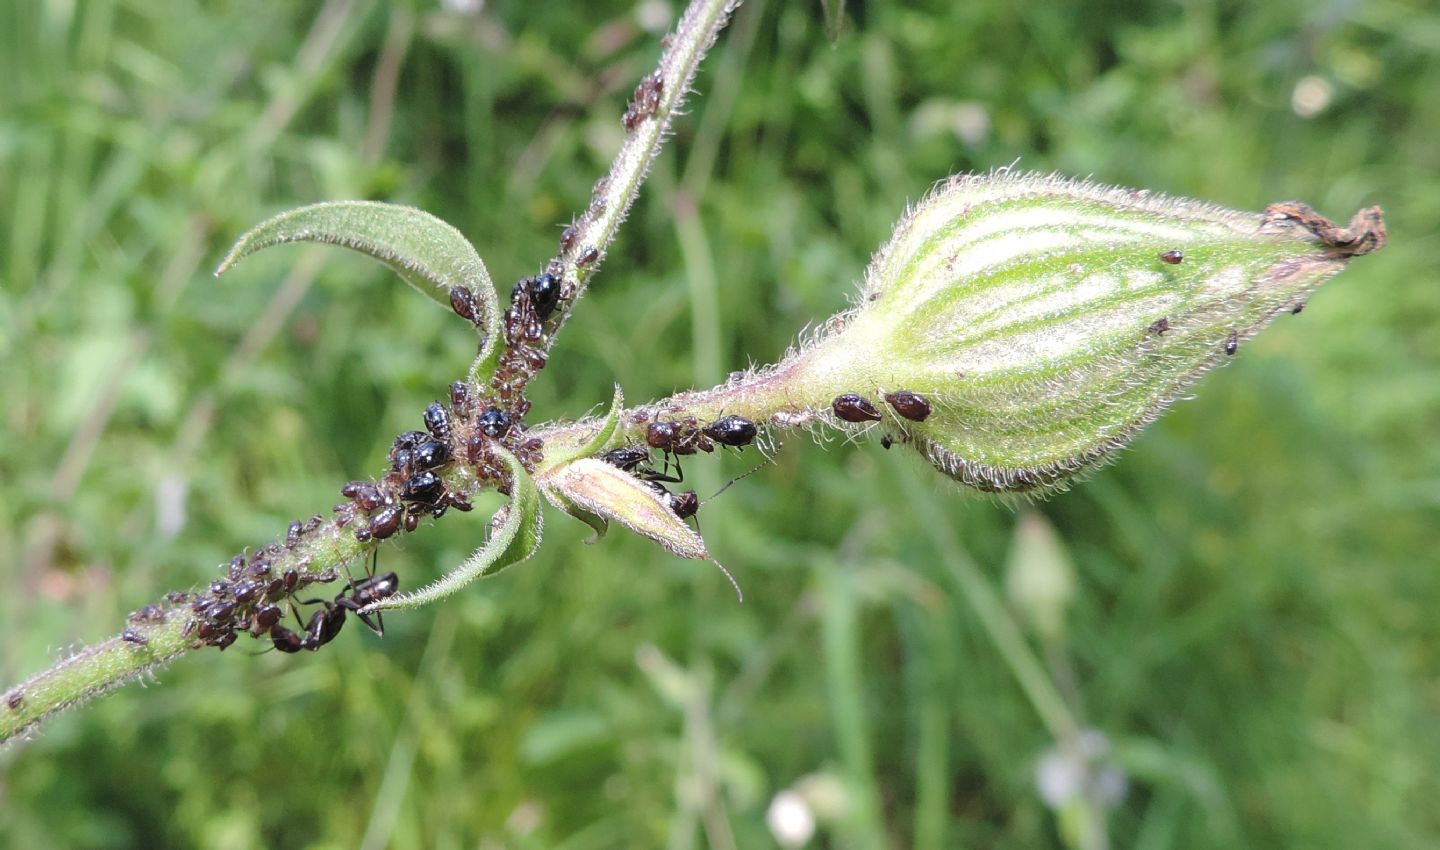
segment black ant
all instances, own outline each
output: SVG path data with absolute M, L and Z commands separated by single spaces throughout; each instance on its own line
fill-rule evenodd
M 335 638 L 342 629 L 348 612 L 354 612 L 364 624 L 378 635 L 383 635 L 383 619 L 377 611 L 373 618 L 362 609 L 396 594 L 398 587 L 398 577 L 394 572 L 376 576 L 369 576 L 359 581 L 353 581 L 331 601 L 319 600 L 305 600 L 306 604 L 320 603 L 323 607 L 313 613 L 305 627 L 303 636 L 277 623 L 269 629 L 275 649 L 288 653 L 296 653 L 302 650 L 315 651 Z

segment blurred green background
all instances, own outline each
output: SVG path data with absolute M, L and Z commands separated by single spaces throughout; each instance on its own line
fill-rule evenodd
M 833 44 L 819 3 L 751 0 L 708 60 L 690 110 L 534 393 L 538 418 L 576 416 L 607 400 L 614 380 L 637 402 L 775 359 L 801 328 L 839 309 L 901 209 L 944 175 L 1012 163 L 1255 209 L 1293 197 L 1341 220 L 1368 203 L 1385 207 L 1393 244 L 1328 284 L 1300 317 L 1284 317 L 1150 430 L 1116 464 L 1038 508 L 1071 558 L 1013 546 L 1023 512 L 960 492 L 901 451 L 790 439 L 772 467 L 738 483 L 700 513 L 711 548 L 745 585 L 743 606 L 714 568 L 676 560 L 621 532 L 585 547 L 586 528 L 553 514 L 540 556 L 437 607 L 389 619 L 383 642 L 354 626 L 316 656 L 202 652 L 55 724 L 34 742 L 0 753 L 0 846 L 19 848 L 557 848 L 777 846 L 765 815 L 776 796 L 793 789 L 821 822 L 810 847 L 1431 848 L 1440 842 L 1440 289 L 1433 255 L 1440 246 L 1440 9 L 1424 2 L 852 3 Z M 287 520 L 330 508 L 342 482 L 381 468 L 385 447 L 468 363 L 474 335 L 375 264 L 320 248 L 268 251 L 217 283 L 209 273 L 236 235 L 277 210 L 322 199 L 373 198 L 421 205 L 469 234 L 501 285 L 536 270 L 620 142 L 619 114 L 679 3 L 449 0 L 448 4 L 20 1 L 0 5 L 0 687 L 121 626 L 125 613 L 169 590 L 206 582 L 232 553 L 282 534 Z M 383 552 L 381 563 L 412 588 L 458 562 L 483 537 L 481 514 L 450 519 Z M 1036 634 L 1030 607 L 1005 592 L 1020 575 L 1052 591 L 1074 582 L 1059 628 Z M 755 461 L 749 452 L 690 464 L 703 496 Z

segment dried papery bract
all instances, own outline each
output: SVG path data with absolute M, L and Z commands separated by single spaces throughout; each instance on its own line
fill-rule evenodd
M 1045 491 L 1062 486 L 1077 472 L 1096 466 L 1125 444 L 1187 387 L 1281 313 L 1293 313 L 1319 285 L 1345 267 L 1351 257 L 1381 248 L 1386 238 L 1378 209 L 1362 211 L 1348 229 L 1335 226 L 1300 203 L 1275 204 L 1265 214 L 1250 214 L 1146 193 L 1003 170 L 990 175 L 958 177 L 945 182 L 901 220 L 868 269 L 856 308 L 829 323 L 819 338 L 777 367 L 792 411 L 798 405 L 843 428 L 862 429 L 870 417 L 842 416 L 835 399 L 858 397 L 885 414 L 878 426 L 901 433 L 940 470 L 972 487 L 991 492 Z M 924 417 L 897 415 L 893 401 L 921 395 L 929 407 Z

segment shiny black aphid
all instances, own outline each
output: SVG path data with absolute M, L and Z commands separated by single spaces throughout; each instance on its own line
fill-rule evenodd
M 427 504 L 435 504 L 441 496 L 444 490 L 444 485 L 440 478 L 432 472 L 425 471 L 412 476 L 406 481 L 402 489 L 401 498 L 406 501 Z
M 855 423 L 870 421 L 879 421 L 882 417 L 878 410 L 867 400 L 856 394 L 845 394 L 836 397 L 832 402 L 832 409 L 836 416 L 845 421 Z
M 448 462 L 451 456 L 450 450 L 447 444 L 432 440 L 428 440 L 415 448 L 412 453 L 412 463 L 417 470 L 431 470 L 441 466 Z
M 904 390 L 900 390 L 886 394 L 884 398 L 901 417 L 913 421 L 924 421 L 932 412 L 931 404 L 920 394 Z
M 731 415 L 724 417 L 709 424 L 702 429 L 704 434 L 716 442 L 727 446 L 738 447 L 747 445 L 753 442 L 756 436 L 757 430 L 755 423 L 743 417 Z
M 121 637 L 124 641 L 141 646 L 148 645 L 148 639 L 135 630 L 130 628 L 126 628 L 121 632 Z
M 1238 332 L 1232 330 L 1227 338 L 1224 351 L 1227 356 L 1232 356 L 1238 351 Z
M 440 440 L 448 440 L 450 435 L 450 421 L 449 416 L 443 405 L 438 402 L 432 402 L 426 409 L 424 413 L 424 422 L 431 435 Z
M 497 408 L 492 407 L 483 412 L 477 419 L 476 424 L 485 435 L 493 439 L 498 439 L 508 431 L 510 426 L 510 420 L 505 412 Z
M 528 280 L 527 288 L 531 303 L 539 319 L 544 320 L 550 316 L 558 305 L 560 296 L 561 284 L 560 280 L 550 273 L 546 272 Z
M 1159 259 L 1166 264 L 1177 265 L 1183 262 L 1184 256 L 1183 251 L 1176 249 L 1172 249 L 1159 254 Z

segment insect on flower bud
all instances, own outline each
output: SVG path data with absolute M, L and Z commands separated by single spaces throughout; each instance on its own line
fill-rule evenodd
M 780 367 L 790 397 L 827 421 L 851 429 L 873 427 L 905 435 L 937 468 L 966 484 L 991 492 L 1043 491 L 1062 487 L 1075 473 L 1100 465 L 1209 369 L 1223 362 L 1278 314 L 1296 312 L 1315 289 L 1355 257 L 1381 248 L 1387 240 L 1379 208 L 1363 209 L 1347 227 L 1338 227 L 1300 203 L 1275 204 L 1258 216 L 1153 194 L 1004 170 L 987 176 L 962 176 L 945 182 L 901 220 L 868 268 L 856 308 L 830 321 L 824 333 Z M 876 416 L 854 415 L 850 399 L 860 399 Z

